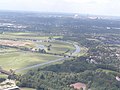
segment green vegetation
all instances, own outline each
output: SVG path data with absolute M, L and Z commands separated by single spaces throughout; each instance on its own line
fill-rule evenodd
M 19 32 L 13 33 L 7 32 L 3 34 L 0 34 L 0 38 L 3 40 L 9 40 L 10 39 L 11 43 L 13 40 L 14 44 L 16 40 L 25 43 L 23 42 L 27 42 L 31 44 L 27 44 L 23 47 L 16 46 L 12 46 L 0 45 L 0 59 L 1 67 L 7 70 L 13 69 L 14 70 L 26 67 L 40 63 L 48 62 L 49 61 L 58 59 L 64 56 L 65 55 L 71 55 L 69 54 L 75 50 L 75 47 L 71 44 L 64 42 L 59 41 L 59 40 L 57 41 L 53 40 L 53 41 L 50 39 L 64 38 L 61 36 L 40 36 L 36 33 L 29 33 Z M 41 52 L 43 50 L 40 50 L 38 46 L 40 45 L 44 45 L 45 47 L 45 53 Z M 51 45 L 50 50 L 47 50 L 47 49 L 49 45 Z M 43 42 L 38 42 L 35 40 L 43 40 Z M 56 56 L 56 54 L 63 55 L 61 56 Z M 35 51 L 32 51 L 32 49 L 35 49 Z M 49 40 L 49 42 L 46 41 Z M 8 38 L 9 36 L 9 39 Z
M 70 14 L 58 14 L 54 14 L 44 14 L 46 15 L 40 14 L 32 13 L 34 14 L 26 13 L 7 13 L 1 12 L 4 14 L 0 14 L 1 21 L 0 22 L 0 37 L 1 41 L 0 48 L 0 64 L 5 70 L 14 69 L 12 70 L 21 69 L 26 69 L 23 67 L 30 67 L 31 65 L 35 65 L 41 63 L 46 63 L 52 60 L 55 60 L 61 58 L 67 58 L 65 61 L 58 62 L 47 64 L 41 67 L 35 68 L 31 70 L 25 70 L 16 74 L 13 70 L 13 74 L 8 76 L 9 79 L 17 79 L 17 85 L 21 87 L 29 87 L 27 88 L 21 88 L 24 90 L 35 90 L 31 88 L 35 88 L 37 90 L 74 90 L 70 85 L 78 82 L 86 84 L 87 88 L 91 90 L 120 90 L 120 82 L 116 77 L 120 78 L 120 21 L 116 19 L 117 20 L 107 18 L 107 19 L 98 18 L 93 20 L 94 19 L 88 19 L 88 16 L 80 16 L 80 18 L 73 18 L 74 15 Z M 0 76 L 0 82 L 4 81 L 8 77 L 2 74 Z M 74 53 L 76 46 L 80 46 L 80 53 L 78 49 L 76 49 L 76 53 Z M 17 46 L 16 44 L 17 41 Z
M 119 47 L 115 45 L 106 44 L 105 41 L 99 40 L 100 36 L 99 35 L 94 36 L 94 38 L 90 35 L 83 36 L 81 35 L 82 36 L 77 36 L 73 38 L 71 36 L 69 37 L 64 37 L 63 40 L 67 40 L 78 41 L 81 46 L 85 48 L 80 49 L 85 52 L 84 56 L 71 60 L 67 60 L 60 64 L 50 65 L 52 66 L 47 66 L 41 69 L 42 68 L 39 68 L 35 70 L 31 70 L 29 71 L 25 74 L 17 78 L 19 82 L 18 84 L 19 86 L 36 88 L 38 90 L 42 89 L 46 90 L 50 89 L 55 90 L 74 90 L 69 85 L 73 83 L 81 82 L 86 84 L 87 85 L 89 89 L 96 90 L 119 90 L 120 86 L 120 85 L 119 81 L 116 80 L 116 76 L 120 76 L 119 67 L 119 57 L 115 56 L 117 55 L 115 54 L 119 52 Z M 32 83 L 33 81 L 34 83 L 34 84 Z M 80 37 L 79 39 L 77 38 Z
M 37 89 L 27 88 L 21 88 L 21 90 L 35 90 Z
M 28 32 L 30 33 L 20 32 L 13 33 L 9 32 L 5 32 L 4 34 L 0 34 L 0 38 L 4 39 L 8 39 L 9 36 L 9 39 L 17 39 L 15 38 L 24 39 L 22 40 L 27 39 L 32 39 L 45 40 L 50 38 L 50 37 L 55 39 L 62 38 L 64 37 L 62 36 L 52 36 L 52 37 L 49 35 L 45 35 L 45 36 L 41 34 L 40 35 L 36 33 L 32 33 Z
M 103 71 L 106 70 L 110 70 L 109 68 L 100 66 L 101 64 L 98 65 L 96 64 L 89 63 L 89 61 L 86 61 L 87 57 L 81 57 L 76 60 L 70 61 L 66 61 L 62 64 L 60 64 L 49 66 L 43 69 L 37 68 L 39 69 L 33 70 L 31 70 L 25 74 L 21 77 L 20 75 L 18 78 L 19 82 L 18 85 L 24 87 L 32 87 L 37 89 L 38 90 L 44 89 L 45 90 L 51 89 L 54 90 L 72 90 L 69 85 L 73 83 L 81 82 L 87 84 L 90 89 L 95 90 L 119 90 L 120 86 L 120 83 L 114 78 L 120 73 L 108 72 Z M 102 70 L 103 68 L 105 69 L 103 70 Z M 117 72 L 117 69 L 116 70 Z
M 0 78 L 7 78 L 9 76 L 2 74 L 0 74 Z
M 75 50 L 75 47 L 71 44 L 63 42 L 57 41 L 53 41 L 51 42 L 44 42 L 38 43 L 44 45 L 47 47 L 50 45 L 51 45 L 50 50 L 47 50 L 48 53 L 58 54 L 62 54 L 71 55 L 69 54 Z
M 8 69 L 13 69 L 13 70 L 25 67 L 32 65 L 34 65 L 40 63 L 46 62 L 52 60 L 54 60 L 59 58 L 61 57 L 51 55 L 36 53 L 29 52 L 17 51 L 19 52 L 14 52 L 2 54 L 0 54 L 0 63 L 4 69 L 10 70 Z

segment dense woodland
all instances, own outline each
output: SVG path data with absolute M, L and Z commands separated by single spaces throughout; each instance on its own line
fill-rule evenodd
M 77 60 L 66 61 L 62 64 L 60 64 L 49 66 L 43 69 L 41 69 L 39 68 L 35 70 L 31 70 L 24 75 L 18 78 L 19 82 L 18 83 L 19 86 L 25 87 L 29 87 L 36 88 L 38 90 L 74 90 L 74 89 L 69 87 L 69 85 L 73 83 L 80 82 L 87 84 L 88 88 L 91 88 L 93 90 L 120 90 L 120 83 L 115 78 L 119 73 L 117 72 L 117 68 L 114 67 L 109 65 L 105 65 L 89 63 L 89 61 L 86 61 L 87 57 L 79 57 L 81 58 L 77 58 Z

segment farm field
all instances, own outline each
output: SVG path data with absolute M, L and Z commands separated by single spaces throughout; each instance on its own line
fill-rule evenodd
M 65 55 L 69 55 L 76 50 L 76 49 L 72 43 L 63 42 L 58 40 L 53 40 L 57 38 L 62 38 L 62 36 L 52 36 L 52 39 L 48 39 L 51 37 L 49 36 L 41 36 L 36 34 L 38 33 L 26 33 L 22 32 L 16 33 L 11 33 L 7 32 L 3 34 L 0 34 L 0 52 L 0 65 L 3 69 L 8 70 L 13 69 L 11 70 L 15 70 L 31 66 L 38 64 L 47 62 L 61 58 L 63 58 L 63 56 L 55 55 L 56 54 Z M 40 46 L 41 45 L 43 45 L 45 50 L 48 53 L 43 53 L 39 52 Z M 48 50 L 48 46 L 51 45 L 50 50 Z M 79 53 L 74 56 L 81 54 Z M 31 50 L 35 49 L 34 50 L 34 51 Z M 26 50 L 27 47 L 27 52 Z

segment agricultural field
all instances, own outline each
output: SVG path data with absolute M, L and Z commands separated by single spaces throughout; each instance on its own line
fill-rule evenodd
M 8 70 L 13 69 L 11 70 L 15 70 L 31 66 L 42 63 L 48 62 L 50 61 L 59 59 L 64 57 L 64 55 L 69 55 L 75 51 L 76 49 L 72 43 L 64 42 L 66 41 L 54 40 L 57 38 L 62 38 L 62 36 L 47 36 L 39 35 L 36 33 L 26 33 L 22 32 L 16 33 L 9 33 L 8 32 L 0 34 L 0 65 L 3 69 Z M 41 49 L 41 46 L 45 51 L 45 53 L 41 53 L 39 49 Z M 48 50 L 48 46 L 50 45 L 50 50 Z M 81 48 L 81 52 L 83 50 L 84 48 Z M 79 53 L 74 56 L 81 54 Z

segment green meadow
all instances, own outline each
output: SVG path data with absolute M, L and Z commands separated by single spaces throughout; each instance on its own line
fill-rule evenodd
M 2 67 L 3 68 L 7 70 L 12 69 L 14 70 L 25 67 L 32 65 L 34 65 L 40 63 L 46 62 L 52 60 L 54 60 L 60 58 L 60 57 L 52 55 L 37 53 L 31 52 L 17 51 L 15 52 L 11 52 L 0 54 L 0 63 Z
M 64 56 L 58 56 L 53 54 L 58 54 L 71 55 L 69 54 L 75 51 L 75 46 L 74 48 L 73 44 L 69 43 L 56 40 L 50 40 L 49 42 L 45 41 L 47 40 L 51 37 L 54 39 L 58 38 L 62 38 L 62 36 L 47 36 L 40 35 L 36 33 L 26 33 L 22 32 L 16 33 L 18 32 L 14 33 L 12 33 L 6 32 L 8 33 L 0 34 L 0 39 L 3 40 L 16 40 L 22 42 L 27 42 L 31 43 L 30 45 L 26 45 L 23 47 L 28 48 L 35 48 L 40 49 L 36 46 L 43 45 L 45 46 L 45 50 L 49 53 L 52 53 L 50 54 L 45 54 L 37 52 L 27 51 L 21 50 L 20 47 L 15 48 L 13 47 L 0 47 L 0 65 L 3 69 L 8 70 L 12 69 L 14 70 L 19 69 L 30 66 L 46 62 L 53 60 L 59 59 L 60 58 Z M 83 50 L 84 52 L 84 48 L 81 48 L 81 51 L 80 53 L 76 54 L 76 56 L 84 54 L 85 53 L 82 53 Z M 30 40 L 28 39 L 43 40 L 43 42 L 39 42 Z M 50 50 L 47 49 L 49 45 L 51 45 Z

